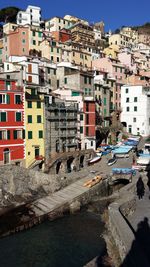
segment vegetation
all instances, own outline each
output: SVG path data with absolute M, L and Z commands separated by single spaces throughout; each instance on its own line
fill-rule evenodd
M 1 24 L 11 22 L 15 23 L 16 21 L 16 16 L 18 12 L 19 10 L 20 12 L 20 9 L 16 7 L 12 7 L 14 6 L 10 7 L 7 7 L 0 10 L 0 24 L 3 25 Z

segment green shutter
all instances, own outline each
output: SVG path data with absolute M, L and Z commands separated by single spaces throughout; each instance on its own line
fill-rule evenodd
M 104 98 L 104 105 L 106 105 L 106 98 Z
M 39 133 L 39 138 L 43 138 L 43 131 L 40 130 Z
M 37 123 L 41 123 L 42 119 L 41 121 L 41 115 L 37 115 Z
M 23 139 L 25 139 L 25 129 L 24 131 L 23 129 L 22 134 Z
M 27 102 L 27 107 L 30 108 L 32 108 L 32 102 L 30 101 Z
M 83 114 L 80 114 L 80 121 L 83 121 Z
M 32 139 L 32 131 L 28 131 L 28 139 Z
M 7 130 L 7 138 L 9 141 L 10 137 L 10 130 Z
M 7 94 L 6 97 L 6 103 L 9 104 L 10 104 L 10 95 Z
M 28 123 L 32 123 L 32 115 L 28 115 Z
M 41 102 L 39 101 L 37 101 L 37 108 L 41 108 Z
M 83 131 L 83 127 L 80 127 L 80 132 L 82 135 Z
M 21 112 L 16 112 L 16 119 L 17 123 L 19 121 L 21 121 Z
M 0 131 L 0 140 L 2 140 L 2 131 Z
M 6 112 L 1 112 L 1 122 L 6 122 Z
M 17 140 L 17 130 L 14 130 L 13 135 L 15 140 L 16 138 Z

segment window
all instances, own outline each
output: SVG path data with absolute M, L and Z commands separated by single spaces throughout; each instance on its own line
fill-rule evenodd
M 137 102 L 137 97 L 134 97 L 134 102 Z
M 88 113 L 89 109 L 89 105 L 90 104 L 86 103 L 86 110 Z
M 32 102 L 30 101 L 27 102 L 27 107 L 30 108 L 32 108 Z
M 17 122 L 21 121 L 22 117 L 22 113 L 20 112 L 16 112 L 16 122 Z
M 41 102 L 39 101 L 37 101 L 37 108 L 41 108 Z
M 137 106 L 134 106 L 134 111 L 137 111 Z
M 59 57 L 57 57 L 57 62 L 59 62 Z
M 80 132 L 82 135 L 83 131 L 83 127 L 80 127 Z
M 21 104 L 22 100 L 21 102 L 21 95 L 15 95 L 15 104 Z
M 41 129 L 39 132 L 39 138 L 43 138 L 43 131 Z
M 136 118 L 133 118 L 133 122 L 136 122 Z
M 59 48 L 57 48 L 57 53 L 59 53 Z
M 67 84 L 67 78 L 64 78 L 64 83 Z
M 37 123 L 41 123 L 42 121 L 41 115 L 37 115 Z
M 28 139 L 32 139 L 32 131 L 28 131 Z
M 89 77 L 89 84 L 91 84 L 91 77 Z
M 36 40 L 33 40 L 33 45 L 36 45 Z
M 130 109 L 128 108 L 130 107 L 126 107 L 126 110 L 128 113 Z
M 25 39 L 22 39 L 22 43 L 24 44 L 26 42 Z
M 93 146 L 93 141 L 91 141 L 91 146 Z
M 0 94 L 0 104 L 10 104 L 10 95 L 6 94 Z
M 106 107 L 106 98 L 104 98 L 104 104 Z
M 27 33 L 23 32 L 21 33 L 24 35 Z
M 32 123 L 32 115 L 28 115 L 27 118 L 28 123 Z
M 87 126 L 86 128 L 86 136 L 88 136 L 89 132 L 89 128 Z
M 42 37 L 42 32 L 38 32 L 38 37 Z
M 86 87 L 84 90 L 84 94 L 87 95 L 88 95 L 88 89 Z
M 56 75 L 56 69 L 54 69 L 54 75 Z
M 86 123 L 88 126 L 89 122 L 89 116 L 90 115 L 86 114 Z
M 36 34 L 36 32 L 34 30 L 32 33 L 32 36 L 35 36 Z
M 126 87 L 125 92 L 128 93 L 129 91 L 128 87 L 127 89 Z
M 51 47 L 51 52 L 53 52 L 53 47 Z
M 6 122 L 6 116 L 7 118 L 6 113 L 6 112 L 0 112 L 0 122 Z
M 53 61 L 53 56 L 51 56 L 51 61 Z
M 13 135 L 14 139 L 22 139 L 22 130 L 14 130 Z
M 6 140 L 10 139 L 10 131 L 8 130 L 0 130 L 0 140 Z
M 126 98 L 126 102 L 129 102 L 129 98 Z
M 57 80 L 57 88 L 59 88 L 59 80 Z
M 87 77 L 85 75 L 84 79 L 84 83 L 87 84 Z
M 80 121 L 83 121 L 83 114 L 80 114 Z

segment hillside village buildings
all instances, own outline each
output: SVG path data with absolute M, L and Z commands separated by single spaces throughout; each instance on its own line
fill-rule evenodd
M 149 99 L 150 77 L 150 38 L 148 34 L 143 35 L 130 27 L 123 27 L 118 34 L 104 33 L 104 22 L 98 22 L 92 25 L 86 20 L 69 15 L 62 17 L 54 17 L 44 21 L 42 17 L 40 7 L 28 6 L 26 10 L 18 12 L 16 22 L 3 25 L 3 35 L 0 41 L 0 164 L 14 163 L 29 168 L 42 161 L 46 162 L 56 154 L 83 149 L 95 149 L 103 139 L 109 135 L 111 142 L 116 142 L 118 133 L 123 129 L 130 134 L 146 136 L 150 135 L 150 106 Z

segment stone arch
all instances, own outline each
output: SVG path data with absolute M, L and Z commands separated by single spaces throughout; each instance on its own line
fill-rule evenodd
M 81 155 L 80 157 L 80 161 L 79 165 L 80 163 L 80 168 L 83 168 L 84 166 L 84 160 L 85 156 L 83 155 Z
M 6 147 L 3 151 L 4 164 L 6 164 L 10 163 L 10 150 L 7 148 Z
M 60 170 L 61 164 L 63 162 L 60 161 L 56 163 L 56 174 L 58 174 Z
M 68 173 L 72 171 L 73 170 L 74 170 L 75 165 L 73 164 L 74 158 L 75 157 L 71 157 L 67 160 L 66 164 L 67 162 L 67 171 Z

